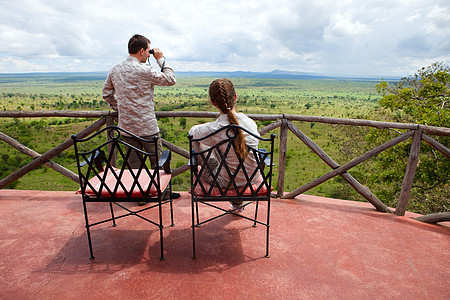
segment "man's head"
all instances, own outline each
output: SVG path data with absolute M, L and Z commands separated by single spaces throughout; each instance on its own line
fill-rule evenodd
M 128 51 L 130 55 L 135 57 L 139 59 L 142 63 L 145 63 L 150 56 L 150 40 L 143 36 L 138 34 L 136 34 L 129 40 L 128 47 Z

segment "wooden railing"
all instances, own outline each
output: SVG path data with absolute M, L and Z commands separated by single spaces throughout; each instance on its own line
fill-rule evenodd
M 450 160 L 450 150 L 429 135 L 450 136 L 450 128 L 436 127 L 414 124 L 398 123 L 364 120 L 285 114 L 264 115 L 260 114 L 247 114 L 251 118 L 256 120 L 273 122 L 263 128 L 259 129 L 259 134 L 264 135 L 280 126 L 280 137 L 277 189 L 277 197 L 287 199 L 292 198 L 313 188 L 338 175 L 351 185 L 355 190 L 372 204 L 378 211 L 388 213 L 393 212 L 365 186 L 360 183 L 348 173 L 350 169 L 388 149 L 412 137 L 411 148 L 399 199 L 394 213 L 403 216 L 406 211 L 415 173 L 417 166 L 421 143 L 423 141 L 442 153 Z M 373 149 L 341 166 L 323 151 L 317 144 L 294 125 L 291 121 L 311 122 L 355 126 L 364 126 L 378 128 L 402 129 L 407 131 L 393 139 Z M 284 183 L 286 167 L 286 159 L 288 150 L 287 143 L 287 137 L 288 129 L 296 136 L 330 167 L 331 171 L 308 183 L 288 193 L 284 192 Z M 22 152 L 35 159 L 13 173 L 0 180 L 0 190 L 22 176 L 43 164 L 48 166 L 74 181 L 78 183 L 78 175 L 67 169 L 51 161 L 52 158 L 73 145 L 73 140 L 69 137 L 65 142 L 41 155 L 21 144 L 12 138 L 0 132 L 0 139 Z M 107 111 L 0 111 L 0 117 L 7 118 L 40 118 L 47 117 L 100 118 L 96 122 L 77 134 L 80 139 L 96 131 L 105 125 L 112 125 L 117 117 L 117 112 Z M 170 112 L 156 112 L 157 116 L 161 118 L 177 118 L 181 117 L 196 118 L 216 118 L 218 113 L 207 112 L 174 111 Z M 168 149 L 186 158 L 190 157 L 188 151 L 163 139 L 163 145 Z M 450 220 L 450 213 L 442 213 L 424 217 L 420 220 L 430 222 Z M 173 176 L 177 176 L 190 168 L 186 165 L 173 170 Z

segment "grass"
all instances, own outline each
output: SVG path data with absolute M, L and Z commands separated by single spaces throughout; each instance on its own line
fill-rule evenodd
M 233 78 L 238 97 L 238 109 L 244 113 L 267 114 L 295 114 L 334 117 L 357 118 L 376 108 L 379 97 L 375 89 L 375 82 L 348 80 L 297 80 Z M 6 78 L 0 75 L 0 109 L 8 110 L 110 110 L 101 97 L 101 91 L 104 79 L 99 79 L 102 75 L 92 78 L 59 76 L 55 75 L 50 77 L 40 76 Z M 18 120 L 3 118 L 0 121 L 0 131 L 13 137 L 25 145 L 42 154 L 65 141 L 74 133 L 78 132 L 90 125 L 94 120 L 63 118 L 26 119 Z M 216 111 L 207 98 L 208 87 L 213 78 L 186 78 L 180 78 L 174 87 L 155 87 L 156 110 Z M 285 191 L 290 191 L 330 171 L 329 167 L 306 147 L 299 139 L 289 132 L 285 187 Z M 49 168 L 43 166 L 24 176 L 16 182 L 14 188 L 35 190 L 77 190 L 79 185 Z M 340 158 L 340 149 L 330 140 L 340 133 L 336 128 L 330 125 L 318 123 L 295 122 L 296 126 L 315 141 L 325 152 L 336 160 Z M 199 123 L 213 121 L 206 119 L 200 120 L 187 118 L 185 124 L 179 119 L 166 119 L 159 120 L 159 125 L 165 139 L 184 149 L 188 149 L 187 132 L 190 127 Z M 0 148 L 3 166 L 15 166 L 2 172 L 3 177 L 32 160 L 9 146 Z M 331 180 L 307 192 L 322 196 L 331 196 L 339 186 L 336 180 Z M 53 159 L 53 160 L 76 173 L 72 147 Z M 189 174 L 187 172 L 173 179 L 174 190 L 187 190 L 189 186 Z M 187 159 L 178 155 L 173 155 L 172 169 L 187 163 Z M 278 147 L 276 143 L 275 175 L 278 169 Z M 258 122 L 259 129 L 264 126 L 263 122 Z M 276 175 L 272 186 L 277 186 Z M 279 129 L 274 131 L 279 137 Z

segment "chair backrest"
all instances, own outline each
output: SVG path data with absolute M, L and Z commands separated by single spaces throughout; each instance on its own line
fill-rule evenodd
M 138 149 L 122 140 L 121 137 L 124 133 L 143 142 L 152 143 L 156 145 L 158 137 L 156 136 L 151 140 L 147 140 L 132 134 L 116 126 L 108 126 L 83 139 L 79 139 L 76 135 L 72 136 L 76 156 L 78 172 L 80 181 L 80 192 L 83 196 L 99 198 L 122 198 L 121 201 L 136 201 L 136 199 L 149 198 L 156 194 L 161 195 L 160 180 L 160 168 L 158 165 L 153 169 L 151 169 L 151 159 L 159 160 L 158 153 L 148 153 L 142 150 Z M 129 164 L 129 158 L 132 153 L 137 153 L 140 161 L 139 168 L 132 169 Z
M 275 134 L 273 134 L 268 138 L 263 138 L 239 126 L 231 124 L 223 127 L 212 133 L 204 137 L 195 139 L 189 134 L 189 142 L 191 173 L 191 186 L 190 193 L 195 198 L 215 200 L 219 197 L 234 198 L 239 199 L 244 198 L 261 199 L 270 197 L 271 187 L 273 153 Z M 236 147 L 235 142 L 237 134 L 237 130 L 243 130 L 248 137 L 253 137 L 259 141 L 258 149 L 248 146 L 248 155 L 244 158 L 239 157 L 236 153 Z M 202 143 L 202 140 L 211 139 L 218 142 L 205 150 L 196 152 L 193 145 L 196 142 Z M 213 166 L 209 163 L 214 157 L 217 161 L 217 166 Z M 262 145 L 264 149 L 260 148 Z

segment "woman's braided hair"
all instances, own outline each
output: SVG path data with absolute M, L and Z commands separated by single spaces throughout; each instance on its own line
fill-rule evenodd
M 222 113 L 227 114 L 230 124 L 239 125 L 238 121 L 235 115 L 232 110 L 235 105 L 235 100 L 236 95 L 234 87 L 231 81 L 225 78 L 214 80 L 210 85 L 209 90 L 209 94 L 211 101 Z M 235 141 L 236 151 L 237 155 L 241 158 L 245 158 L 248 154 L 248 150 L 243 132 L 239 128 Z

